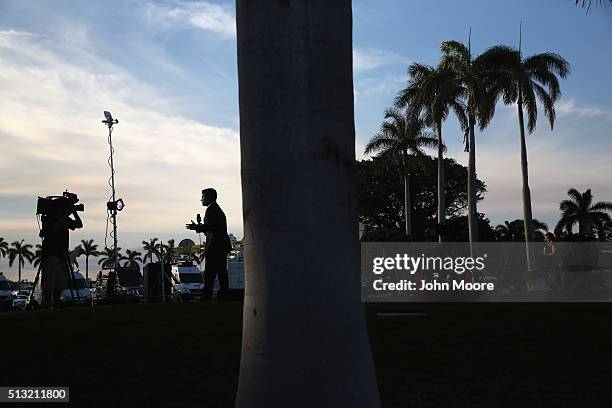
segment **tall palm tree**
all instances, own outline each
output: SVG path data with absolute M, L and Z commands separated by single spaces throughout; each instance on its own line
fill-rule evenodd
M 177 253 L 177 249 L 175 245 L 175 239 L 169 239 L 166 244 L 157 244 L 158 254 L 159 260 L 163 256 L 166 262 L 171 263 L 176 259 Z
M 457 93 L 458 88 L 444 90 L 441 82 L 434 80 L 440 76 L 440 69 L 421 64 L 415 63 L 408 67 L 409 81 L 408 86 L 396 97 L 395 105 L 402 108 L 412 105 L 418 109 L 424 111 L 427 125 L 436 131 L 437 139 L 437 162 L 438 224 L 445 224 L 445 218 L 444 161 L 443 155 L 444 147 L 442 136 L 442 124 L 448 116 L 450 110 L 454 111 L 463 130 L 467 130 L 467 119 L 465 113 L 465 105 Z M 442 241 L 442 235 L 439 235 L 439 240 Z
M 125 261 L 124 266 L 137 267 L 139 267 L 139 263 L 142 263 L 141 252 L 134 250 L 127 249 L 126 251 L 126 255 L 121 257 L 121 260 Z
M 82 240 L 80 245 L 81 249 L 80 256 L 85 256 L 86 262 L 86 280 L 89 281 L 88 272 L 88 261 L 90 256 L 95 257 L 99 256 L 101 254 L 98 250 L 98 245 L 94 243 L 93 238 L 88 240 Z
M 495 228 L 496 239 L 499 241 L 508 242 L 512 241 L 512 232 L 513 226 L 511 222 L 507 220 L 503 224 L 497 225 Z
M 487 126 L 494 114 L 497 96 L 491 90 L 489 74 L 482 69 L 479 57 L 473 58 L 470 42 L 467 46 L 457 41 L 446 41 L 441 44 L 442 57 L 439 64 L 440 70 L 435 78 L 441 93 L 446 94 L 456 95 L 462 99 L 465 107 L 467 117 L 466 146 L 469 155 L 468 164 L 468 215 L 469 237 L 470 244 L 478 240 L 477 221 L 478 217 L 477 208 L 476 152 L 475 147 L 475 127 L 477 123 L 481 131 Z
M 504 224 L 497 225 L 495 228 L 495 232 L 498 240 L 506 242 L 515 241 L 525 241 L 524 226 L 524 221 L 519 219 L 512 221 L 505 221 Z M 538 232 L 540 239 L 543 239 L 543 235 L 542 231 L 548 231 L 548 227 L 547 224 L 536 219 L 532 219 L 532 229 Z
M 99 253 L 100 257 L 97 264 L 102 266 L 102 268 L 107 268 L 111 267 L 115 265 L 115 251 L 111 248 L 105 247 L 103 251 Z M 117 246 L 117 262 L 123 258 L 123 256 L 121 253 L 121 248 Z
M 587 189 L 583 194 L 574 188 L 571 188 L 567 193 L 570 198 L 562 201 L 559 208 L 562 212 L 562 216 L 555 229 L 560 231 L 565 230 L 571 234 L 574 225 L 578 224 L 579 230 L 579 235 L 583 237 L 590 235 L 596 229 L 603 224 L 612 224 L 612 221 L 608 212 L 612 211 L 612 202 L 600 201 L 594 204 L 591 189 Z
M 153 255 L 155 255 L 159 261 L 160 257 L 160 250 L 158 242 L 158 238 L 150 238 L 149 242 L 145 241 L 142 241 L 143 247 L 145 254 L 143 258 L 143 263 L 147 263 L 147 258 L 151 262 L 153 262 Z
M 236 0 L 236 13 L 239 89 L 241 166 L 245 260 L 249 272 L 246 277 L 241 362 L 236 407 L 375 407 L 380 405 L 362 304 L 360 299 L 359 251 L 352 65 L 352 9 L 350 0 L 262 1 Z
M 5 257 L 8 251 L 9 246 L 7 241 L 4 240 L 4 238 L 0 237 L 0 257 Z
M 18 270 L 18 289 L 21 285 L 21 276 L 22 268 L 26 262 L 31 263 L 34 254 L 32 251 L 32 244 L 25 244 L 23 239 L 20 241 L 16 241 L 12 243 L 10 248 L 8 249 L 9 267 L 12 267 L 16 259 L 17 260 Z
M 390 108 L 385 111 L 385 120 L 382 124 L 379 131 L 368 143 L 365 148 L 365 154 L 377 153 L 381 156 L 400 159 L 404 189 L 404 203 L 405 233 L 408 238 L 412 235 L 411 220 L 412 207 L 410 197 L 410 189 L 409 156 L 420 158 L 427 157 L 421 148 L 437 146 L 438 140 L 426 130 L 426 123 L 419 115 L 417 110 L 410 108 L 403 112 L 396 108 Z
M 531 269 L 531 257 L 529 249 L 529 244 L 533 239 L 531 194 L 529 186 L 527 152 L 525 135 L 524 112 L 527 116 L 527 128 L 530 134 L 535 130 L 537 121 L 537 99 L 541 102 L 544 109 L 544 114 L 548 119 L 552 130 L 554 126 L 555 116 L 555 103 L 561 95 L 558 76 L 564 78 L 570 73 L 570 64 L 559 55 L 554 53 L 542 53 L 523 58 L 519 44 L 519 49 L 501 45 L 491 47 L 481 55 L 481 63 L 484 69 L 494 72 L 494 88 L 503 95 L 504 104 L 517 104 L 519 126 L 522 185 L 523 216 L 528 268 Z

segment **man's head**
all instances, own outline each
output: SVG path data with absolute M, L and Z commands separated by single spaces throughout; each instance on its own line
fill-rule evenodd
M 217 197 L 217 193 L 215 189 L 211 188 L 207 188 L 203 190 L 202 191 L 202 196 L 201 201 L 203 206 L 207 206 L 211 204 L 216 201 Z

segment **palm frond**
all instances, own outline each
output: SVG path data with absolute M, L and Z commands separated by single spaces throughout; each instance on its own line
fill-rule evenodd
M 536 83 L 532 83 L 533 88 L 544 109 L 544 115 L 548 118 L 550 125 L 551 130 L 553 130 L 556 114 L 554 106 L 554 101 L 548 93 L 543 87 Z M 532 113 L 528 111 L 528 115 L 531 115 Z
M 562 200 L 560 203 L 560 207 L 559 207 L 562 212 L 573 212 L 577 211 L 578 207 L 578 206 L 575 201 L 567 200 Z
M 560 76 L 558 77 L 564 78 L 570 73 L 571 67 L 568 61 L 558 54 L 549 52 L 547 53 L 542 53 L 531 56 L 525 59 L 523 63 L 525 70 L 537 72 L 551 72 Z
M 364 153 L 366 155 L 383 151 L 390 150 L 394 146 L 395 142 L 393 139 L 389 138 L 386 134 L 382 133 L 378 133 L 368 142 L 365 148 Z
M 590 211 L 612 211 L 612 202 L 600 201 L 590 207 Z
M 574 188 L 570 188 L 567 193 L 568 196 L 577 203 L 578 203 L 581 201 L 582 197 L 582 195 L 578 190 Z
M 582 195 L 581 205 L 585 208 L 590 208 L 592 203 L 592 199 L 593 197 L 591 189 L 587 189 Z
M 422 136 L 418 138 L 418 143 L 419 147 L 421 147 L 434 148 L 438 146 L 438 138 L 435 136 L 432 135 L 428 136 Z M 443 151 L 446 151 L 446 146 L 443 145 Z
M 527 126 L 529 133 L 532 133 L 535 129 L 537 121 L 537 103 L 534 90 L 532 86 L 527 86 L 523 82 L 522 87 L 522 100 L 523 106 L 528 114 L 527 116 L 528 120 L 527 122 Z
M 468 48 L 462 43 L 453 39 L 448 41 L 442 42 L 440 48 L 442 52 L 444 61 L 445 57 L 448 61 L 453 60 L 468 62 L 470 58 L 470 53 Z
M 593 4 L 598 5 L 603 5 L 607 4 L 612 5 L 612 0 L 575 0 L 576 5 L 586 9 L 586 13 L 589 13 Z

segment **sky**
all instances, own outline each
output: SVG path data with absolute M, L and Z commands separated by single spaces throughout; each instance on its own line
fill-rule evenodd
M 233 1 L 57 1 L 0 0 L 0 236 L 10 242 L 21 239 L 37 244 L 36 196 L 56 195 L 67 189 L 78 194 L 86 209 L 82 216 L 85 227 L 72 233 L 71 244 L 76 246 L 81 239 L 94 238 L 103 248 L 107 221 L 105 204 L 110 194 L 107 131 L 101 123 L 105 109 L 120 120 L 113 133 L 117 193 L 127 205 L 118 217 L 119 243 L 122 248 L 139 249 L 141 241 L 153 237 L 198 240 L 197 235 L 184 229 L 184 224 L 204 211 L 199 202 L 201 188 L 211 186 L 219 190 L 219 203 L 227 214 L 229 231 L 242 238 L 235 6 Z M 552 132 L 541 112 L 536 131 L 527 138 L 534 217 L 553 226 L 559 218 L 558 204 L 569 188 L 592 189 L 596 199 L 612 200 L 612 80 L 612 8 L 595 8 L 588 15 L 571 0 L 463 1 L 428 1 L 354 0 L 353 5 L 353 40 L 355 113 L 357 158 L 363 158 L 363 147 L 376 132 L 395 95 L 407 84 L 406 67 L 414 61 L 434 65 L 440 58 L 439 44 L 450 39 L 466 42 L 471 27 L 473 52 L 478 53 L 495 44 L 517 45 L 520 20 L 523 27 L 523 49 L 525 55 L 548 51 L 559 53 L 571 63 L 572 73 L 561 84 L 563 95 L 557 105 L 557 119 Z M 477 136 L 477 176 L 488 184 L 488 192 L 478 208 L 495 224 L 522 217 L 517 107 L 499 105 L 491 125 Z M 464 165 L 467 161 L 456 119 L 451 116 L 443 126 L 448 155 Z M 16 278 L 16 266 L 9 269 L 4 258 L 0 267 L 10 279 Z M 34 273 L 28 265 L 24 276 L 31 279 Z

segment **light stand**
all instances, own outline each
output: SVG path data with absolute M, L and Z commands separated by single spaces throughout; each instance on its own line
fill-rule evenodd
M 199 247 L 198 262 L 200 271 L 201 273 L 202 267 L 202 244 L 201 233 L 198 233 L 199 239 Z
M 117 269 L 118 265 L 117 238 L 117 228 L 116 217 L 117 213 L 115 183 L 114 174 L 115 176 L 113 157 L 114 150 L 112 144 L 112 137 L 113 125 L 118 124 L 118 120 L 113 118 L 109 111 L 104 111 L 104 115 L 106 119 L 101 122 L 108 127 L 108 140 L 110 152 L 109 164 L 111 169 L 111 181 L 110 185 L 112 190 L 112 203 L 115 203 L 114 208 L 110 209 L 107 204 L 107 207 L 111 215 L 113 227 L 113 242 L 114 264 L 113 269 L 115 273 L 116 277 L 115 281 L 117 286 L 118 282 Z
M 199 247 L 198 262 L 200 271 L 201 273 L 202 265 L 202 243 L 201 234 L 202 233 L 198 232 L 199 240 Z M 201 222 L 201 215 L 199 214 L 197 214 L 197 223 L 200 224 Z
M 161 254 L 160 255 L 161 280 L 161 288 L 162 304 L 165 304 L 165 281 L 164 260 L 164 254 L 165 256 L 163 242 L 159 242 L 161 243 L 159 245 Z

